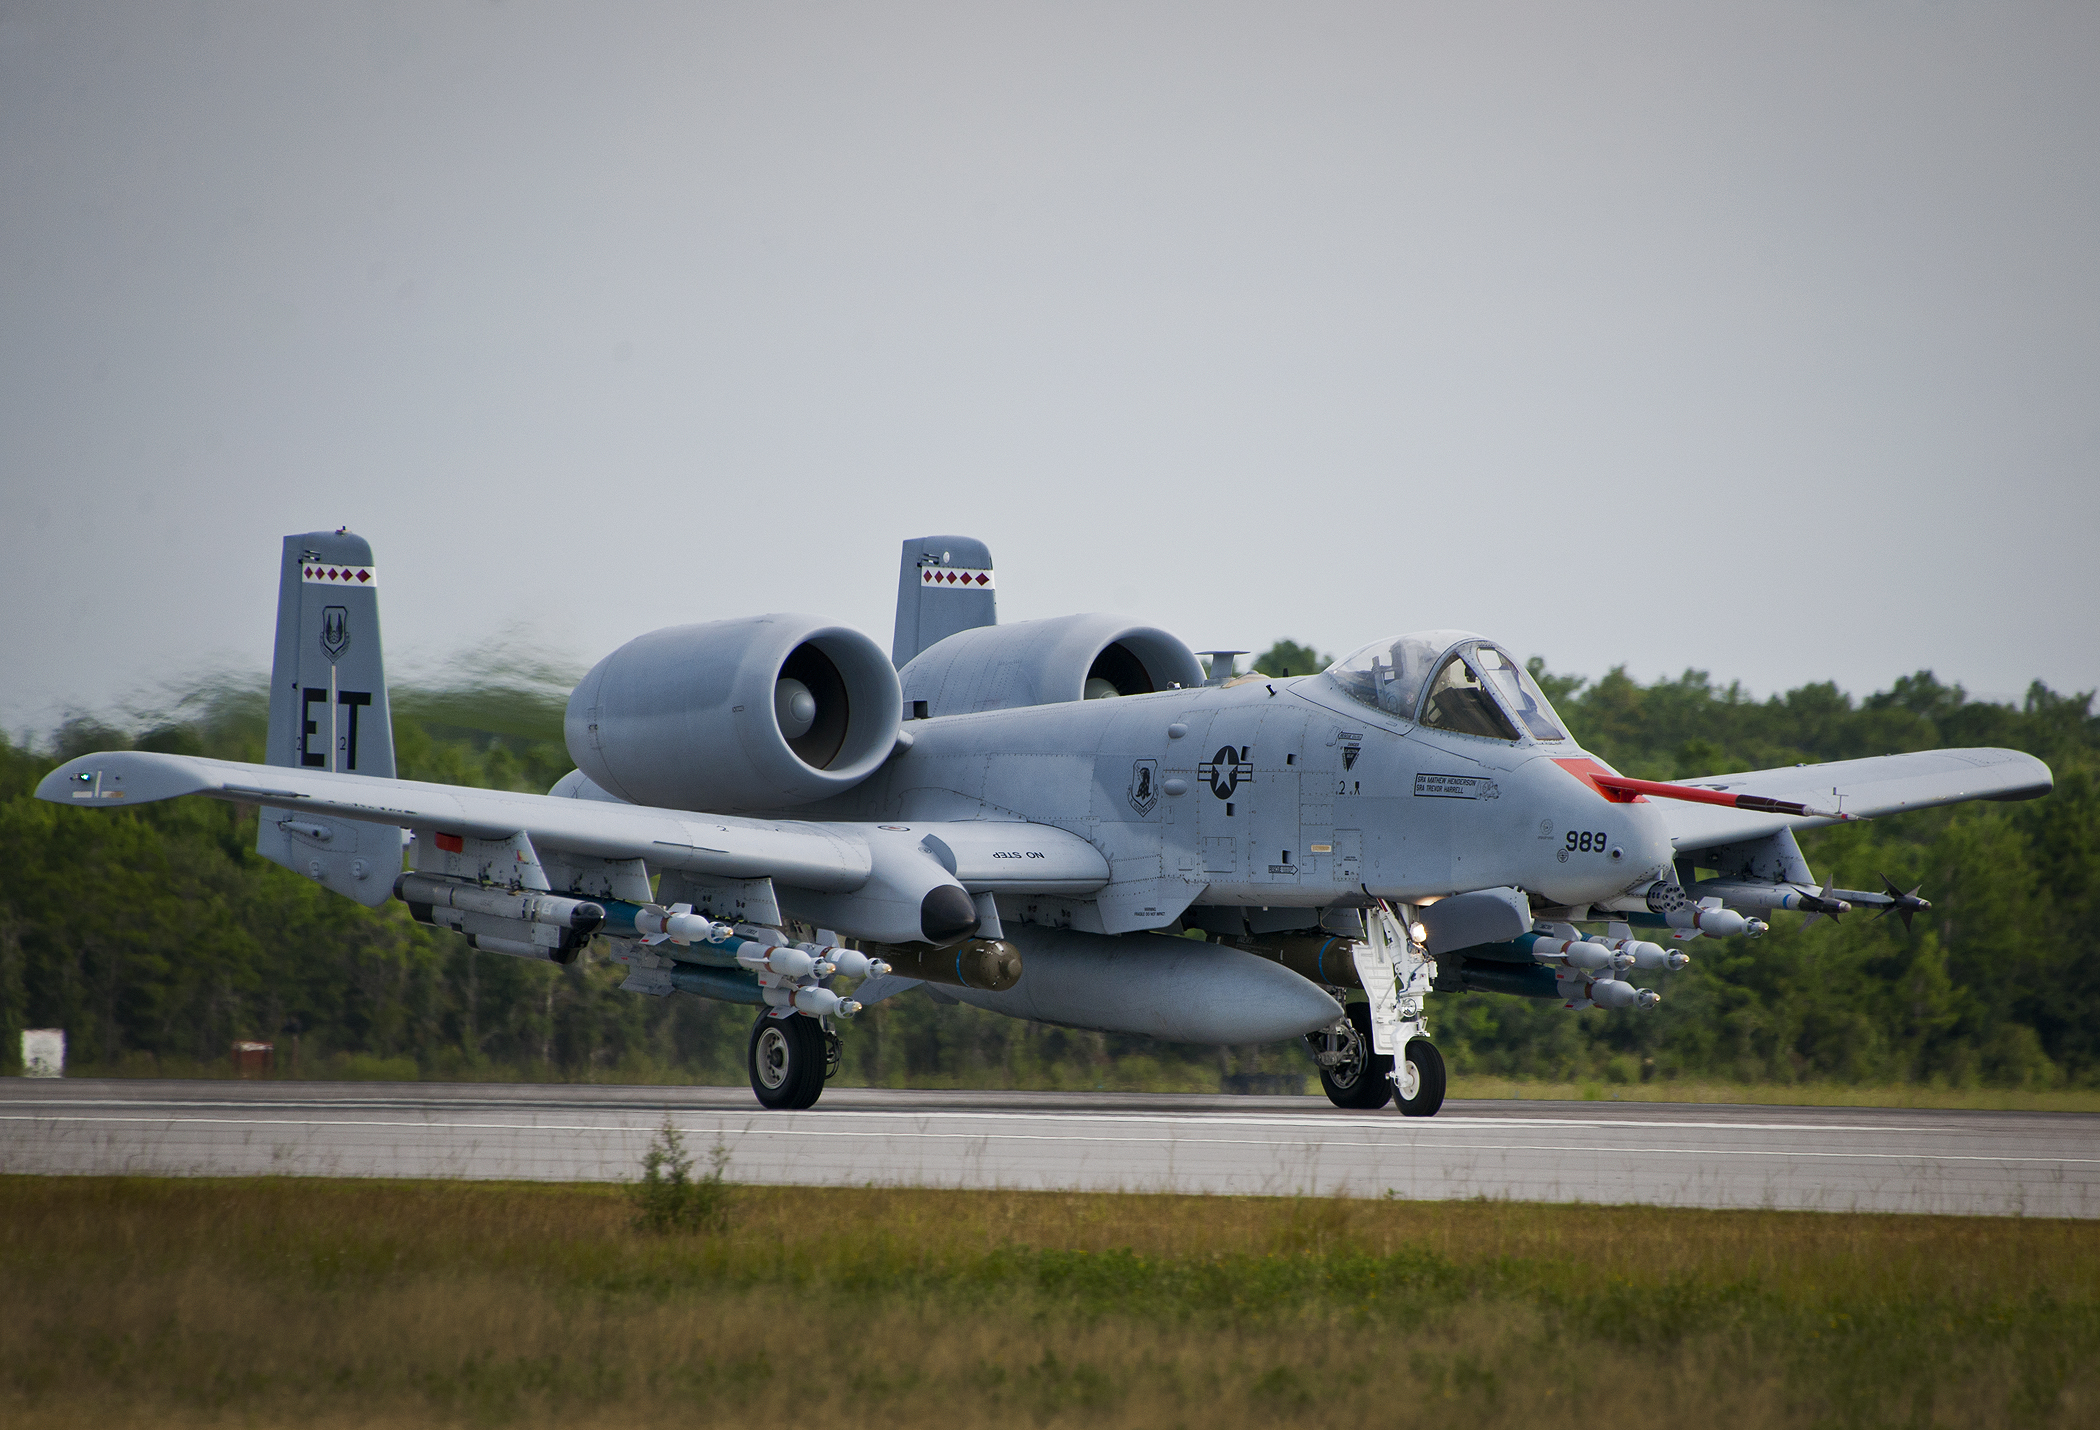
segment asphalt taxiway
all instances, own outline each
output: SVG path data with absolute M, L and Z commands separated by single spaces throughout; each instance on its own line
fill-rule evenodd
M 719 1138 L 730 1154 L 730 1177 L 744 1182 L 1507 1199 L 1619 1204 L 2100 1217 L 2100 1115 L 1671 1104 L 1453 1101 L 1434 1119 L 1342 1112 L 1319 1098 L 890 1091 L 831 1087 L 815 1110 L 764 1112 L 744 1088 L 0 1079 L 0 1172 L 58 1174 L 295 1175 L 610 1180 L 632 1177 L 651 1133 L 668 1116 L 702 1154 Z

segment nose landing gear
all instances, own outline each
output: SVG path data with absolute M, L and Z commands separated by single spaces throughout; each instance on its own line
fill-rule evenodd
M 1437 1047 L 1423 1037 L 1409 1038 L 1399 1059 L 1373 1051 L 1370 1006 L 1364 1002 L 1346 1005 L 1344 1018 L 1328 1028 L 1307 1035 L 1325 1094 L 1335 1106 L 1351 1110 L 1375 1110 L 1393 1101 L 1405 1116 L 1435 1116 L 1444 1102 L 1447 1080 L 1445 1064 Z
M 1398 1110 L 1405 1116 L 1433 1116 L 1440 1110 L 1446 1093 L 1446 1070 L 1441 1054 L 1434 1044 L 1421 1037 L 1408 1040 L 1391 1079 Z
M 1395 1099 L 1403 1116 L 1434 1116 L 1444 1101 L 1447 1079 L 1441 1053 L 1428 1041 L 1424 1005 L 1436 973 L 1411 910 L 1403 905 L 1404 920 L 1382 901 L 1365 919 L 1366 940 L 1353 945 L 1352 958 L 1368 1001 L 1345 1005 L 1343 1019 L 1307 1036 L 1327 1097 L 1337 1106 L 1354 1110 L 1374 1110 Z M 1340 988 L 1329 989 L 1337 998 L 1345 996 Z

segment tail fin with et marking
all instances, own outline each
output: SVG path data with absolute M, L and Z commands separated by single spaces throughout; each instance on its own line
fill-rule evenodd
M 284 537 L 265 764 L 389 778 L 396 772 L 390 712 L 381 647 L 376 568 L 368 541 L 343 529 Z M 295 809 L 264 807 L 257 852 L 340 893 L 375 907 L 386 899 L 401 865 L 398 830 L 336 817 L 306 819 Z

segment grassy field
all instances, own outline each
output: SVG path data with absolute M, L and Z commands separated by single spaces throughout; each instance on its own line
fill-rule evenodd
M 666 1235 L 639 1232 L 622 1188 L 560 1184 L 0 1178 L 0 1420 L 9 1425 L 896 1425 L 1657 1427 L 2090 1425 L 2100 1420 L 2100 1225 L 2067 1222 L 1347 1201 L 736 1187 L 724 1231 Z
M 2100 1088 L 2024 1089 L 1980 1087 L 1946 1087 L 1921 1084 L 1859 1085 L 1833 1083 L 1749 1084 L 1678 1079 L 1619 1084 L 1603 1081 L 1553 1082 L 1475 1076 L 1450 1078 L 1448 1094 L 1451 1098 L 1565 1101 L 1622 1101 L 1698 1104 L 1901 1108 L 2100 1113 Z

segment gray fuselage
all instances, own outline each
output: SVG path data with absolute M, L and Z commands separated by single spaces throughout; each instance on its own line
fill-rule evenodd
M 1094 900 L 1033 900 L 1007 916 L 1110 933 L 1167 926 L 1192 904 L 1317 908 L 1376 896 L 1407 901 L 1494 886 L 1515 886 L 1558 906 L 1602 900 L 1667 873 L 1672 848 L 1660 813 L 1647 803 L 1611 803 L 1560 763 L 1590 760 L 1572 741 L 1502 740 L 1426 728 L 1352 701 L 1328 676 L 1242 679 L 1223 685 L 907 721 L 912 741 L 852 793 L 784 814 L 785 818 L 893 821 L 1022 820 L 1059 825 L 1091 840 L 1111 861 L 1112 881 Z

